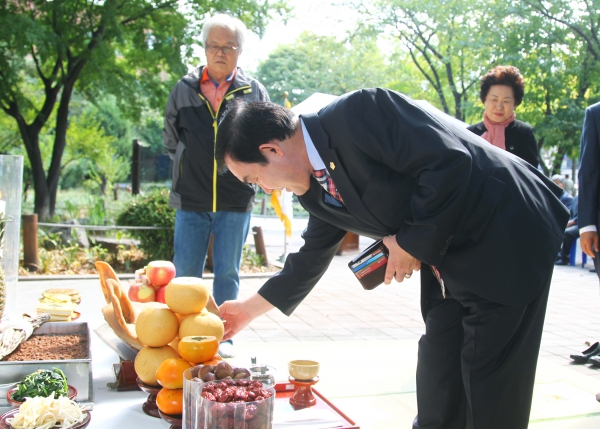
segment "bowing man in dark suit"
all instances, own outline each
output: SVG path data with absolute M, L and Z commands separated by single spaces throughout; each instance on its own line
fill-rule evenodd
M 417 377 L 418 414 L 414 422 L 414 428 L 518 429 L 527 427 L 539 347 L 554 260 L 559 249 L 569 213 L 556 196 L 562 191 L 528 163 L 487 143 L 416 105 L 410 98 L 386 89 L 363 89 L 343 96 L 318 112 L 297 117 L 290 111 L 273 103 L 250 103 L 237 105 L 225 115 L 219 133 L 216 152 L 218 163 L 244 182 L 260 185 L 267 193 L 282 188 L 295 192 L 310 215 L 302 249 L 288 256 L 282 271 L 268 280 L 258 292 L 247 299 L 225 302 L 218 313 L 225 321 L 225 339 L 235 335 L 253 319 L 275 307 L 289 315 L 310 292 L 326 270 L 347 231 L 383 240 L 390 253 L 384 282 L 402 281 L 421 269 L 421 307 L 427 330 L 419 342 Z
M 599 260 L 598 255 L 600 250 L 599 245 L 598 230 L 600 223 L 600 103 L 587 107 L 582 132 L 578 181 L 579 181 L 579 193 L 580 197 L 579 210 L 580 244 L 583 251 L 593 259 L 596 270 L 600 278 Z

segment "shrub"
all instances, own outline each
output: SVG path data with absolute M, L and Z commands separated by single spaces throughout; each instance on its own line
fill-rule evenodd
M 146 196 L 139 196 L 133 199 L 129 205 L 117 216 L 117 225 L 124 226 L 152 226 L 162 228 L 154 230 L 128 230 L 128 234 L 132 237 L 140 240 L 140 247 L 149 258 L 155 260 L 172 260 L 174 252 L 173 244 L 174 234 L 175 210 L 168 205 L 169 195 L 169 190 L 161 190 L 150 194 Z

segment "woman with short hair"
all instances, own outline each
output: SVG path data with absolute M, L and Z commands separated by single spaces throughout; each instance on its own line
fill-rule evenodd
M 505 150 L 521 158 L 537 168 L 539 160 L 537 143 L 532 126 L 516 119 L 515 108 L 521 104 L 524 94 L 524 80 L 518 68 L 513 66 L 497 66 L 486 73 L 481 81 L 480 98 L 484 106 L 484 117 L 483 121 L 467 128 L 472 132 L 482 137 L 493 145 Z

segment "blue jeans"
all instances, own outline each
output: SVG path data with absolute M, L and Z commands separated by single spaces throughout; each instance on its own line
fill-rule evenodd
M 174 262 L 177 277 L 202 277 L 204 269 L 209 244 L 210 234 L 214 234 L 213 251 L 214 278 L 213 287 L 213 295 L 217 304 L 221 305 L 224 301 L 237 299 L 239 287 L 239 273 L 242 251 L 249 229 L 251 213 L 222 211 L 214 212 L 196 212 L 177 210 L 175 222 L 174 249 Z

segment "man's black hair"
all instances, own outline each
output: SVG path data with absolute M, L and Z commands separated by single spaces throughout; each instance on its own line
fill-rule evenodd
M 226 171 L 225 158 L 227 156 L 234 161 L 242 163 L 258 163 L 264 165 L 269 162 L 259 149 L 261 145 L 274 140 L 282 141 L 290 137 L 296 132 L 297 124 L 296 118 L 293 112 L 275 103 L 263 101 L 241 102 L 231 103 L 219 125 L 216 144 L 215 155 L 218 167 L 221 172 Z

